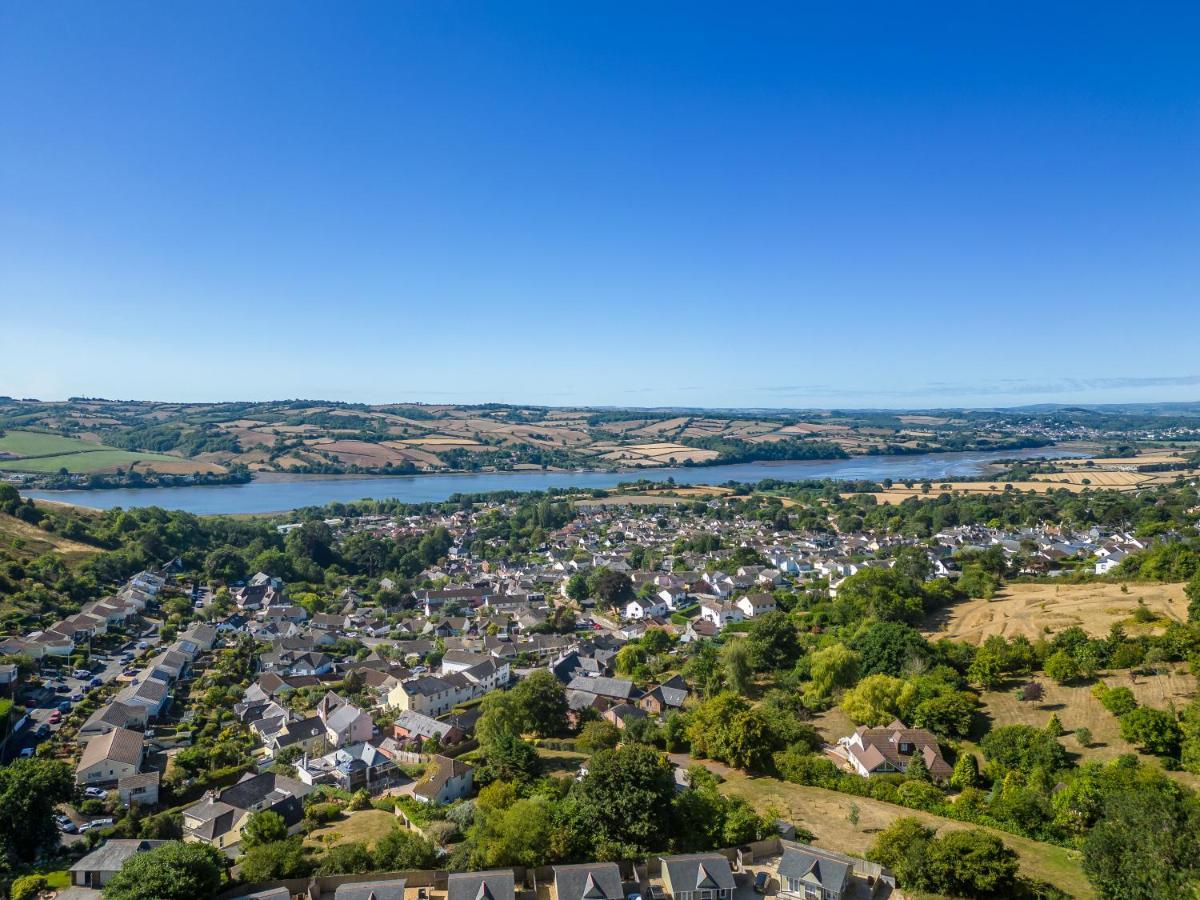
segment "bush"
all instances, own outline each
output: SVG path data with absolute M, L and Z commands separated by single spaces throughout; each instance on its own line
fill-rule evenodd
M 11 886 L 10 893 L 11 900 L 30 900 L 50 887 L 45 876 L 40 874 L 31 874 L 16 879 Z
M 1120 717 L 1137 708 L 1138 704 L 1135 697 L 1130 689 L 1126 687 L 1110 688 L 1100 682 L 1093 689 L 1093 693 L 1104 708 L 1114 715 Z
M 319 824 L 326 824 L 340 819 L 342 815 L 342 805 L 332 802 L 310 804 L 306 809 L 305 817 Z

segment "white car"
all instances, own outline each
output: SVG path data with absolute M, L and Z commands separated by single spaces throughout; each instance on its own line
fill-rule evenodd
M 106 791 L 96 787 L 86 787 L 83 792 L 87 797 L 102 798 L 106 797 Z

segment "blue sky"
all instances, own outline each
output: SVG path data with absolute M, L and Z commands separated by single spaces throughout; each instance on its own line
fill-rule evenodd
M 1200 399 L 1200 12 L 1195 4 L 1090 4 L 319 3 L 60 3 L 4 4 L 0 16 L 0 394 L 198 400 L 304 397 L 337 400 L 725 406 L 925 406 Z

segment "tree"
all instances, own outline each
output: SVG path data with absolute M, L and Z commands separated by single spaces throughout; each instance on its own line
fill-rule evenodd
M 973 753 L 962 751 L 956 761 L 950 780 L 952 786 L 961 790 L 978 786 L 980 782 L 980 774 L 977 759 Z
M 579 809 L 595 841 L 636 849 L 635 856 L 662 845 L 664 823 L 670 820 L 675 791 L 674 768 L 658 751 L 644 745 L 632 744 L 596 753 L 589 762 L 588 772 L 577 786 Z
M 246 824 L 241 833 L 241 845 L 243 850 L 248 850 L 261 845 L 283 840 L 288 837 L 288 828 L 282 815 L 270 810 L 263 810 L 252 814 L 248 819 Z
M 376 842 L 373 854 L 376 869 L 383 871 L 397 871 L 432 868 L 436 861 L 436 851 L 432 843 L 422 835 L 399 827 L 394 827 Z
M 879 863 L 892 871 L 901 885 L 910 890 L 921 890 L 926 887 L 925 870 L 925 860 L 935 832 L 923 825 L 918 819 L 910 817 L 900 817 L 879 833 L 866 855 L 869 860 Z
M 627 574 L 600 568 L 593 573 L 591 585 L 591 594 L 610 606 L 616 605 L 633 597 L 632 582 Z
M 58 834 L 53 819 L 58 804 L 72 799 L 75 789 L 73 773 L 65 763 L 47 759 L 19 759 L 0 769 L 0 858 L 11 863 L 29 863 L 58 844 Z
M 1200 622 L 1200 572 L 1197 572 L 1188 582 L 1185 587 L 1185 594 L 1189 601 L 1187 612 L 1187 617 L 1189 622 Z
M 1044 665 L 1046 675 L 1060 684 L 1067 684 L 1079 678 L 1080 672 L 1078 664 L 1073 657 L 1063 650 L 1058 650 L 1047 658 Z
M 928 782 L 930 779 L 930 773 L 920 753 L 913 753 L 905 767 L 904 773 L 907 778 L 916 781 Z
M 484 782 L 495 780 L 509 781 L 524 783 L 533 780 L 541 772 L 541 760 L 535 748 L 527 742 L 512 734 L 502 734 L 494 741 L 488 745 L 484 763 L 479 772 L 480 780 Z
M 297 835 L 283 840 L 256 846 L 240 857 L 238 863 L 242 879 L 249 882 L 270 881 L 281 879 L 308 877 L 313 867 L 302 841 Z
M 122 867 L 103 888 L 105 900 L 196 900 L 215 896 L 220 888 L 225 859 L 219 851 L 205 844 L 172 841 L 145 852 L 135 854 L 126 860 Z
M 480 745 L 486 749 L 495 743 L 503 736 L 512 736 L 519 737 L 531 728 L 525 717 L 525 708 L 514 691 L 492 691 L 485 695 L 480 705 L 480 716 L 476 723 L 475 734 Z
M 214 550 L 207 555 L 204 566 L 205 571 L 209 579 L 226 583 L 239 580 L 245 577 L 247 570 L 245 559 L 234 548 L 226 546 Z
M 375 865 L 374 859 L 366 844 L 359 842 L 346 842 L 329 848 L 321 859 L 317 869 L 317 874 L 322 875 L 351 874 L 362 874 L 372 871 Z
M 1137 784 L 1111 794 L 1104 800 L 1103 815 L 1083 842 L 1083 869 L 1100 894 L 1107 900 L 1166 900 L 1192 896 L 1200 864 L 1200 816 L 1195 799 L 1186 795 L 1175 786 L 1159 782 L 1153 785 Z
M 563 685 L 548 668 L 539 668 L 526 677 L 511 691 L 520 707 L 526 729 L 541 737 L 546 737 L 564 734 L 567 728 L 568 703 Z
M 1077 742 L 1080 746 L 1085 748 L 1090 746 L 1093 738 L 1092 733 L 1088 727 L 1080 727 L 1075 730 L 1074 734 Z
M 949 831 L 931 842 L 926 863 L 926 880 L 939 892 L 958 897 L 980 898 L 1012 896 L 1018 870 L 1018 856 L 1000 838 L 980 829 Z
M 926 728 L 941 736 L 952 737 L 965 737 L 970 731 L 976 708 L 976 701 L 974 695 L 964 691 L 952 691 L 923 701 L 917 705 L 912 715 L 912 724 L 916 727 Z
M 566 596 L 573 601 L 580 603 L 588 598 L 589 594 L 589 588 L 587 578 L 581 573 L 577 572 L 570 577 L 567 583 L 565 590 Z
M 885 724 L 899 715 L 901 693 L 906 685 L 902 679 L 884 674 L 875 674 L 861 680 L 858 685 L 844 694 L 840 704 L 843 710 L 855 723 L 876 726 Z
M 809 659 L 811 684 L 805 694 L 806 702 L 811 698 L 815 705 L 833 694 L 835 690 L 851 687 L 859 679 L 861 671 L 861 655 L 842 644 L 834 644 L 813 653 Z
M 1056 738 L 1061 736 L 1066 733 L 1064 728 L 1056 713 L 1053 712 L 1045 728 L 1046 733 L 1051 737 Z
M 746 640 L 750 653 L 751 663 L 758 672 L 790 669 L 799 657 L 802 651 L 796 626 L 788 614 L 778 611 L 774 611 L 754 619 Z
M 1019 691 L 1018 696 L 1021 701 L 1040 703 L 1044 697 L 1045 693 L 1044 685 L 1037 681 L 1031 681 L 1024 684 Z
M 1130 742 L 1141 746 L 1148 752 L 1160 755 L 1173 757 L 1178 756 L 1183 735 L 1174 713 L 1149 707 L 1140 707 L 1124 714 L 1119 719 L 1122 738 Z
M 851 647 L 859 653 L 863 662 L 862 669 L 864 675 L 883 673 L 895 676 L 901 675 L 913 665 L 926 663 L 933 655 L 928 643 L 921 634 L 911 627 L 900 622 L 872 622 L 852 640 Z M 839 600 L 842 596 L 842 589 L 839 589 Z
M 1003 774 L 1009 771 L 1028 773 L 1036 767 L 1051 773 L 1059 771 L 1067 766 L 1066 752 L 1059 742 L 1042 730 L 1025 725 L 1017 724 L 997 727 L 984 737 L 980 744 L 986 759 Z
M 590 754 L 605 749 L 611 749 L 617 746 L 621 738 L 621 732 L 619 728 L 606 720 L 598 719 L 584 725 L 576 742 L 576 746 L 581 752 Z
M 751 649 L 745 641 L 737 639 L 727 641 L 722 648 L 720 653 L 721 661 L 726 683 L 729 689 L 740 694 L 746 694 L 752 685 L 753 667 L 751 661 Z

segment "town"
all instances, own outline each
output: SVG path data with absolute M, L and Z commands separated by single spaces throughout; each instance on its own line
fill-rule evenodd
M 0 640 L 0 679 L 16 703 L 5 751 L 8 758 L 69 761 L 75 773 L 52 817 L 65 849 L 76 854 L 68 896 L 115 895 L 137 857 L 180 842 L 213 848 L 235 896 L 317 895 L 422 897 L 535 894 L 544 887 L 587 898 L 731 896 L 741 890 L 796 898 L 897 896 L 922 884 L 971 897 L 985 889 L 908 872 L 886 836 L 827 846 L 818 816 L 785 801 L 786 789 L 808 784 L 845 793 L 848 822 L 874 799 L 945 814 L 975 822 L 965 799 L 1007 766 L 1026 772 L 1013 742 L 1055 771 L 1069 765 L 1060 737 L 1072 715 L 1043 696 L 1091 680 L 1098 702 L 1148 720 L 1119 730 L 1145 761 L 1195 758 L 1200 735 L 1133 698 L 1139 669 L 1146 689 L 1180 684 L 1171 664 L 1200 644 L 1182 588 L 1161 607 L 1130 599 L 1107 633 L 1091 638 L 1079 625 L 1018 631 L 1017 618 L 967 644 L 939 637 L 932 623 L 965 608 L 1010 603 L 993 595 L 1034 588 L 1084 592 L 1160 557 L 1193 554 L 1199 509 L 1194 481 L 1161 488 L 1153 529 L 1128 514 L 1145 505 L 1138 493 L 1083 495 L 1092 508 L 1128 503 L 1108 524 L 1056 522 L 873 528 L 859 516 L 949 508 L 948 496 L 868 509 L 843 498 L 845 531 L 818 490 L 801 502 L 754 492 L 652 485 L 603 497 L 478 499 L 390 511 L 345 507 L 255 526 L 287 551 L 263 551 L 273 568 L 253 571 L 230 546 L 142 570 L 66 617 Z M 1004 684 L 1012 685 L 1052 731 L 1015 723 L 976 738 L 980 705 Z M 978 830 L 973 852 L 995 855 L 1001 891 L 1021 891 L 1017 858 L 998 837 Z M 738 771 L 772 773 L 780 790 L 758 800 L 735 789 Z M 1066 490 L 1025 500 L 1013 491 L 987 498 L 995 507 L 1081 502 Z M 655 805 L 672 821 L 695 805 L 720 826 L 708 832 L 650 819 Z M 612 804 L 567 821 L 561 808 L 590 793 Z M 647 805 L 628 820 L 583 826 L 637 798 Z M 1027 833 L 1004 822 L 1002 794 L 979 810 L 991 827 Z M 1071 828 L 1051 815 L 1039 836 L 1071 844 Z M 407 544 L 423 562 L 397 568 L 382 553 Z M 1077 726 L 1075 745 L 1091 745 L 1087 726 Z M 361 574 L 329 578 L 340 562 Z M 569 836 L 581 826 L 608 837 Z

